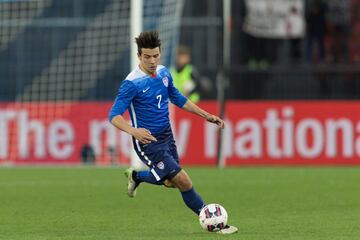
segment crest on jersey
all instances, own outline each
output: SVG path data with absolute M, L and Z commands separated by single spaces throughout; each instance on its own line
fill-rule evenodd
M 157 162 L 157 167 L 162 170 L 164 169 L 164 164 L 161 160 L 158 164 Z
M 168 87 L 168 79 L 169 78 L 166 77 L 162 78 L 163 84 L 166 86 L 164 87 Z

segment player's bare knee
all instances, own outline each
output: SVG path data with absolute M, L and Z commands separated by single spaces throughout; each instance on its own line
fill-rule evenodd
M 186 191 L 191 189 L 192 187 L 192 182 L 190 178 L 184 170 L 181 170 L 171 181 L 173 185 L 179 189 L 181 191 Z
M 191 189 L 192 187 L 192 183 L 190 179 L 183 179 L 178 186 L 178 189 L 183 192 L 183 191 L 187 191 Z
M 176 188 L 174 184 L 170 181 L 168 180 L 164 180 L 164 186 L 170 188 Z

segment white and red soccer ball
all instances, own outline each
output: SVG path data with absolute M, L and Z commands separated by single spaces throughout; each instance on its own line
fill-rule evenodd
M 219 231 L 227 225 L 228 217 L 228 215 L 225 209 L 225 208 L 218 204 L 214 203 L 206 205 L 204 208 L 203 207 L 199 215 L 199 221 L 202 228 L 206 230 L 211 232 L 215 232 Z

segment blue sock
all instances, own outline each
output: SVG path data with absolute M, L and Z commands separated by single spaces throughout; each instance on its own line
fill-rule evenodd
M 157 181 L 156 179 L 150 171 L 140 171 L 136 173 L 136 178 L 135 180 L 139 182 L 146 182 L 152 184 L 159 185 L 163 185 L 163 182 L 161 181 Z
M 183 192 L 181 192 L 183 199 L 186 205 L 193 211 L 198 215 L 199 215 L 200 211 L 203 207 L 205 205 L 204 202 L 200 196 L 195 192 L 194 188 L 191 188 L 190 190 Z

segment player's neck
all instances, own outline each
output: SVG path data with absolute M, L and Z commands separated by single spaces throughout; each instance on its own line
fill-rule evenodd
M 141 71 L 148 75 L 152 77 L 156 77 L 156 71 L 154 72 L 150 72 L 145 69 L 140 63 L 139 66 L 139 67 Z

